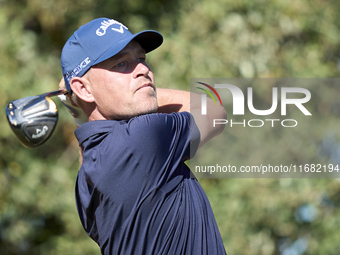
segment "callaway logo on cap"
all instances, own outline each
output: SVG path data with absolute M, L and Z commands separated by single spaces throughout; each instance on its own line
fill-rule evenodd
M 68 91 L 71 92 L 70 83 L 71 79 L 76 76 L 80 77 L 84 75 L 90 67 L 104 61 L 120 52 L 131 40 L 136 40 L 147 53 L 155 49 L 161 45 L 163 41 L 162 35 L 156 31 L 150 30 L 143 31 L 136 34 L 132 34 L 125 25 L 115 20 L 106 18 L 98 18 L 80 27 L 69 39 L 64 46 L 61 56 L 61 64 L 66 86 Z
M 102 36 L 106 34 L 106 30 L 112 25 L 117 24 L 121 27 L 119 29 L 112 27 L 110 28 L 113 30 L 120 33 L 124 33 L 124 27 L 127 31 L 129 29 L 121 23 L 115 20 L 111 19 L 112 20 L 102 21 L 100 28 L 99 27 L 96 31 L 96 33 L 98 36 Z

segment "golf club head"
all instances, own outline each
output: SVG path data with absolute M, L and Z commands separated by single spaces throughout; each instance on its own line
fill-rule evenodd
M 54 101 L 50 98 L 50 94 L 42 94 L 44 95 L 32 96 L 23 98 L 12 101 L 6 106 L 6 113 L 7 119 L 12 130 L 19 140 L 25 147 L 32 148 L 38 147 L 48 140 L 52 134 L 58 121 L 58 110 Z

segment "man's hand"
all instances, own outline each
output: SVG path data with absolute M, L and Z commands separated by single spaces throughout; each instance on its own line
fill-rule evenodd
M 64 78 L 62 78 L 59 83 L 59 89 L 64 90 L 66 91 L 67 89 L 65 83 Z M 75 106 L 71 99 L 71 95 L 72 94 L 69 93 L 65 94 L 65 95 L 71 103 L 71 105 L 77 107 L 76 104 Z
M 71 94 L 70 93 L 66 93 L 65 95 L 58 96 L 59 98 L 74 118 L 77 126 L 79 126 L 87 122 L 87 118 L 82 109 L 77 106 L 73 101 L 71 98 Z M 63 78 L 62 78 L 59 84 L 59 89 L 66 90 L 66 86 Z
M 65 82 L 63 77 L 60 81 L 59 85 L 59 89 L 66 90 L 66 87 Z

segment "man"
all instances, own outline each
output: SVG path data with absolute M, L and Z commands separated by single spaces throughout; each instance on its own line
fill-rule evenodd
M 100 18 L 92 21 L 78 29 L 65 44 L 62 52 L 61 61 L 65 84 L 74 103 L 80 107 L 89 121 L 77 128 L 75 133 L 83 154 L 83 160 L 76 182 L 76 200 L 79 216 L 85 230 L 91 238 L 97 242 L 103 254 L 205 254 L 210 255 L 226 253 L 208 199 L 196 179 L 191 176 L 190 171 L 184 162 L 193 155 L 198 148 L 223 130 L 211 126 L 213 118 L 226 118 L 224 108 L 209 102 L 212 114 L 204 118 L 195 121 L 190 113 L 190 92 L 167 89 L 156 89 L 153 74 L 146 62 L 146 54 L 163 44 L 163 37 L 156 31 L 144 31 L 134 35 L 121 23 L 112 19 Z M 200 103 L 192 102 L 191 111 L 200 111 Z

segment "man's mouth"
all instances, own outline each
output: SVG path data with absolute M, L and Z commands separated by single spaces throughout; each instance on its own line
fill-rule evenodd
M 147 83 L 139 87 L 136 91 L 136 92 L 143 89 L 147 89 L 151 88 L 151 89 L 155 90 L 155 88 L 153 84 L 151 83 Z

